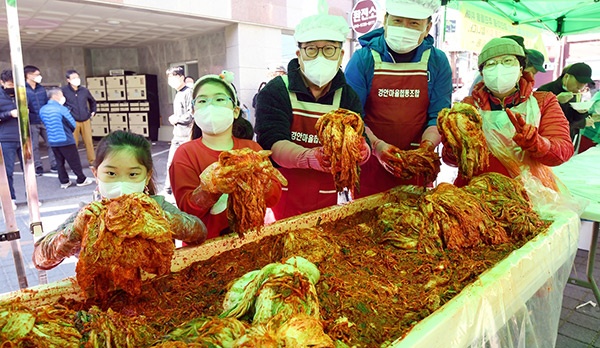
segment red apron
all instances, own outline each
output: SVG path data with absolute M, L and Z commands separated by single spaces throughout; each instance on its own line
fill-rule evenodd
M 287 187 L 282 187 L 282 194 L 278 203 L 272 210 L 277 220 L 334 205 L 337 203 L 337 194 L 331 173 L 326 173 L 310 169 L 278 168 L 288 181 Z M 297 99 L 296 93 L 289 91 L 289 82 L 286 75 L 282 77 L 287 87 L 292 107 L 293 117 L 291 128 L 291 141 L 304 147 L 309 148 L 322 146 L 317 136 L 315 125 L 318 119 L 324 114 L 340 107 L 342 88 L 338 89 L 335 93 L 332 106 L 317 103 L 303 102 Z
M 370 91 L 365 106 L 365 123 L 378 138 L 403 150 L 407 150 L 418 146 L 423 132 L 426 126 L 429 103 L 428 92 L 428 62 L 430 54 L 430 49 L 423 52 L 420 62 L 400 63 L 392 63 L 382 62 L 379 53 L 372 51 L 374 62 L 374 74 Z M 368 162 L 361 168 L 361 177 L 360 196 L 366 196 L 381 192 L 400 185 L 423 185 L 422 177 L 418 177 L 408 180 L 399 179 L 386 171 L 375 156 L 371 156 Z

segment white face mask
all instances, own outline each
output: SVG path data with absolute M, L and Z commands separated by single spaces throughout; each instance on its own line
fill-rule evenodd
M 179 77 L 175 76 L 172 76 L 168 77 L 168 85 L 174 89 L 178 89 L 180 87 L 181 83 L 181 81 Z
M 320 87 L 324 86 L 332 80 L 338 72 L 340 64 L 339 63 L 339 59 L 335 60 L 330 60 L 322 56 L 317 56 L 317 58 L 307 61 L 303 59 L 304 68 L 303 72 L 309 81 Z
M 197 126 L 201 129 L 203 133 L 211 134 L 215 135 L 220 134 L 227 130 L 232 124 L 234 120 L 234 110 L 224 106 L 215 106 L 211 104 L 204 108 L 195 111 L 194 116 L 194 120 Z
M 191 89 L 193 88 L 194 84 L 195 83 L 187 83 L 186 86 Z
M 402 27 L 387 25 L 386 31 L 385 40 L 389 47 L 395 52 L 402 54 L 407 53 L 413 50 L 419 46 L 419 42 L 422 32 L 418 30 Z
M 65 101 L 66 103 L 66 99 L 63 95 L 63 98 L 62 96 L 58 102 L 62 105 L 64 105 Z
M 70 80 L 70 84 L 77 87 L 81 85 L 81 79 L 79 78 L 74 78 Z
M 98 188 L 100 193 L 102 197 L 110 199 L 116 198 L 121 196 L 121 195 L 133 193 L 142 193 L 147 185 L 145 180 L 138 182 L 104 182 L 98 179 Z
M 42 82 L 42 77 L 43 76 L 40 75 L 36 76 L 33 80 L 35 81 L 33 82 L 40 83 Z
M 503 94 L 515 87 L 520 77 L 520 66 L 513 66 L 507 67 L 501 64 L 494 65 L 495 66 L 483 69 L 482 73 L 485 86 L 491 91 L 499 94 Z

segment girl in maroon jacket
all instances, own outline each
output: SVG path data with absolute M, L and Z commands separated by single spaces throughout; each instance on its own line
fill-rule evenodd
M 214 238 L 230 232 L 226 209 L 229 195 L 221 193 L 216 194 L 202 190 L 200 176 L 203 171 L 213 163 L 217 161 L 221 152 L 234 149 L 249 148 L 255 151 L 262 150 L 261 146 L 252 139 L 253 133 L 251 124 L 241 116 L 238 97 L 235 89 L 232 83 L 233 77 L 232 73 L 225 71 L 219 75 L 207 75 L 198 79 L 193 88 L 194 127 L 192 131 L 192 140 L 181 145 L 176 151 L 169 169 L 169 175 L 174 196 L 178 206 L 182 211 L 197 216 L 205 223 L 208 230 L 207 239 Z M 265 202 L 268 208 L 274 206 L 281 196 L 281 184 L 275 179 L 269 189 L 265 189 Z M 273 222 L 267 217 L 264 222 Z
M 548 166 L 557 166 L 567 161 L 573 154 L 574 150 L 569 133 L 569 125 L 553 93 L 533 91 L 534 80 L 532 74 L 523 71 L 525 64 L 525 55 L 522 48 L 513 40 L 504 38 L 494 38 L 484 46 L 478 60 L 480 70 L 484 80 L 476 85 L 471 96 L 466 97 L 463 102 L 473 105 L 479 110 L 483 121 L 483 129 L 490 152 L 489 167 L 476 175 L 486 172 L 497 172 L 514 178 L 527 169 L 546 186 L 556 190 L 557 186 L 553 175 Z M 443 160 L 448 164 L 456 163 L 448 146 L 444 146 Z M 468 181 L 459 174 L 454 183 L 458 186 L 464 186 Z M 441 140 L 446 144 L 446 138 Z

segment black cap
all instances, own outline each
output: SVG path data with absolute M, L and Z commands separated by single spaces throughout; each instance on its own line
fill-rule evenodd
M 575 63 L 570 66 L 565 72 L 575 77 L 578 82 L 583 83 L 594 83 L 591 77 L 592 73 L 592 70 L 590 66 L 584 63 L 580 62 L 581 63 Z

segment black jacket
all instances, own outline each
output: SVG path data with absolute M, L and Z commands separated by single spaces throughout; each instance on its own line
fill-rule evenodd
M 92 112 L 96 113 L 96 101 L 91 94 L 88 89 L 80 85 L 77 90 L 74 90 L 70 83 L 66 85 L 62 87 L 63 94 L 66 99 L 64 106 L 68 108 L 75 121 L 82 122 L 90 119 Z
M 25 83 L 28 106 L 29 112 L 29 120 L 30 124 L 42 124 L 42 121 L 39 115 L 39 111 L 43 106 L 47 104 L 48 100 L 47 93 L 46 89 L 38 83 L 34 90 L 29 83 Z
M 257 97 L 256 120 L 255 130 L 258 143 L 265 149 L 270 149 L 275 142 L 282 140 L 291 140 L 291 127 L 293 119 L 293 112 L 288 91 L 282 78 L 278 76 L 269 81 L 265 87 L 261 90 Z M 344 74 L 340 69 L 333 79 L 329 92 L 316 101 L 302 78 L 298 58 L 293 58 L 288 65 L 288 75 L 290 91 L 295 92 L 299 101 L 314 102 L 331 106 L 336 90 L 342 89 L 340 107 L 363 115 L 362 105 L 357 94 L 346 82 Z
M 0 87 L 0 142 L 20 142 L 20 135 L 18 119 L 12 117 L 10 111 L 16 109 L 15 97 L 8 94 L 4 89 Z
M 576 100 L 575 95 L 572 99 L 565 103 L 559 105 L 563 111 L 569 123 L 570 131 L 571 138 L 573 139 L 575 135 L 579 133 L 579 130 L 585 128 L 586 120 L 585 120 L 589 113 L 579 113 L 571 106 L 570 102 L 575 102 Z M 536 90 L 541 91 L 548 91 L 553 93 L 553 94 L 557 95 L 565 91 L 562 86 L 562 76 L 556 80 L 541 86 Z

